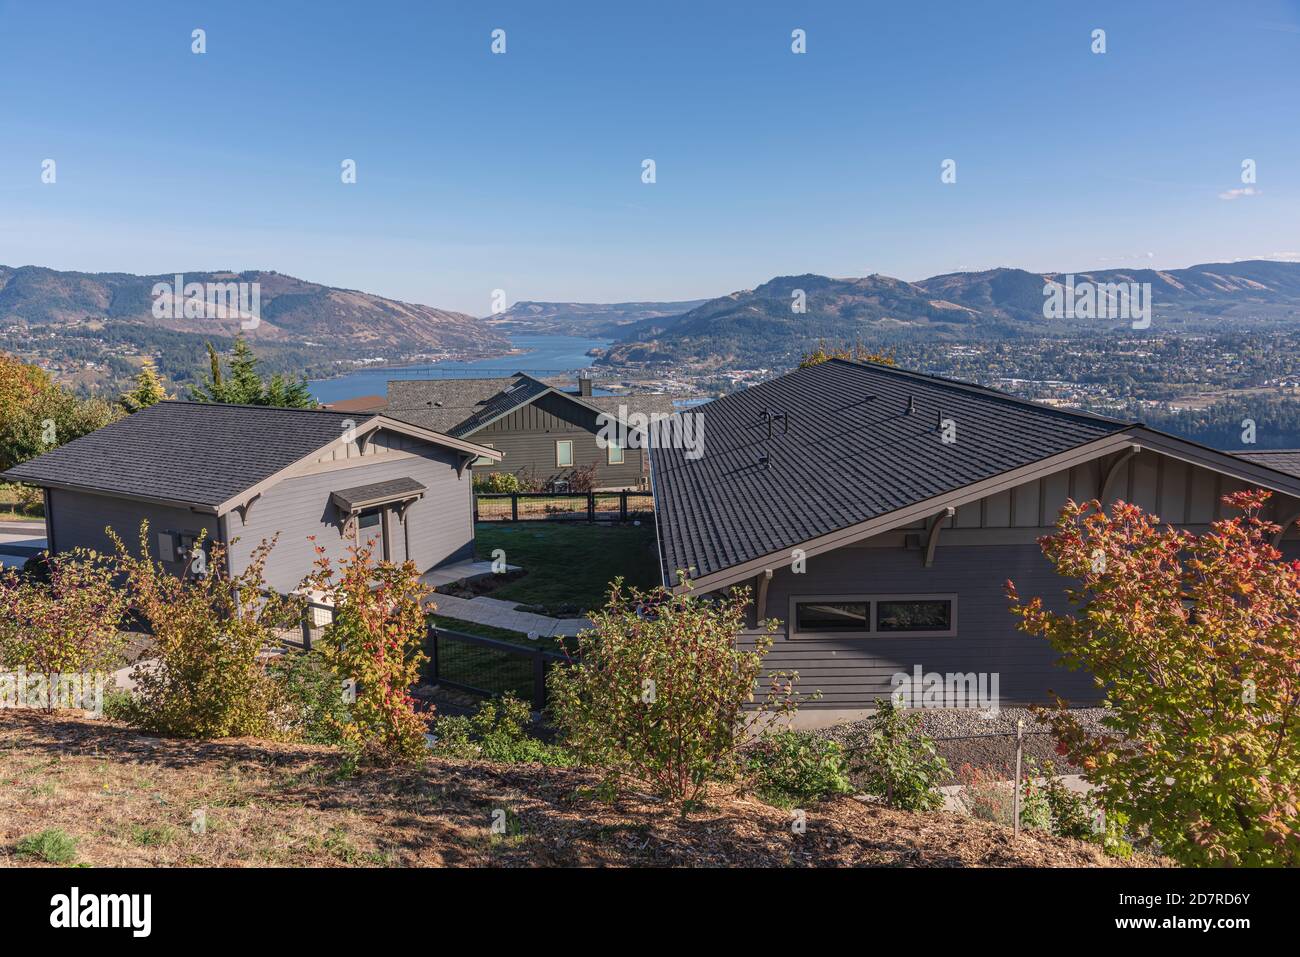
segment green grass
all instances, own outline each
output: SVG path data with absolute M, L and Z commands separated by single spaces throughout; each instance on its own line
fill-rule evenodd
M 52 864 L 68 864 L 76 859 L 77 840 L 61 829 L 53 828 L 22 838 L 14 847 L 18 856 L 43 860 Z
M 613 526 L 540 522 L 479 523 L 476 530 L 478 559 L 491 560 L 494 549 L 503 549 L 506 563 L 519 566 L 526 572 L 521 578 L 502 585 L 491 593 L 492 597 L 542 609 L 544 613 L 559 617 L 581 616 L 604 604 L 610 582 L 621 575 L 628 586 L 644 589 L 660 584 L 654 527 L 649 522 L 638 526 Z

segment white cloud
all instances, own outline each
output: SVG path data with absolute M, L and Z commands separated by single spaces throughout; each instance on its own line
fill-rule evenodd
M 1242 188 L 1235 188 L 1219 193 L 1218 196 L 1221 200 L 1235 200 L 1240 198 L 1251 197 L 1261 195 L 1262 191 L 1253 186 L 1247 186 Z

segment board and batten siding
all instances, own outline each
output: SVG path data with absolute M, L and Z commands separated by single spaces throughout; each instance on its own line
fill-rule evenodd
M 609 465 L 607 449 L 598 446 L 596 435 L 600 428 L 596 413 L 560 396 L 548 393 L 466 437 L 469 441 L 493 447 L 504 455 L 501 462 L 475 467 L 480 476 L 492 472 L 527 473 L 543 483 L 567 478 L 574 468 L 556 466 L 556 443 L 559 439 L 573 441 L 573 467 L 597 465 L 596 485 L 600 488 L 638 487 L 645 476 L 643 449 L 625 449 L 623 464 Z
M 206 530 L 209 541 L 221 537 L 217 515 L 194 512 L 186 508 L 161 505 L 90 493 L 50 489 L 50 530 L 55 549 L 59 554 L 82 546 L 111 556 L 115 550 L 105 530 L 111 527 L 133 554 L 138 554 L 140 522 L 147 519 L 149 525 L 149 549 L 152 556 L 159 560 L 158 533 L 183 533 L 196 534 Z M 163 562 L 168 571 L 178 574 L 183 570 L 183 561 Z
M 1049 610 L 1066 611 L 1064 591 L 1068 584 L 1043 555 L 1035 539 L 1051 532 L 1067 497 L 1081 502 L 1098 496 L 1105 473 L 1118 456 L 1110 456 L 1056 473 L 959 507 L 952 518 L 944 519 L 932 566 L 923 566 L 927 524 L 922 522 L 806 559 L 806 572 L 794 574 L 788 561 L 774 567 L 761 616 L 780 623 L 766 664 L 769 671 L 798 671 L 801 692 L 822 691 L 822 698 L 806 708 L 868 708 L 892 692 L 892 676 L 920 665 L 925 673 L 998 673 L 1001 704 L 1005 706 L 1050 702 L 1053 691 L 1075 705 L 1094 705 L 1101 697 L 1088 674 L 1061 668 L 1047 640 L 1019 632 L 1005 596 L 1005 582 L 1014 581 L 1022 597 L 1041 597 Z M 792 597 L 884 595 L 957 595 L 955 637 L 792 637 L 789 620 Z M 1199 531 L 1227 513 L 1219 497 L 1247 487 L 1245 483 L 1144 449 L 1119 467 L 1107 499 L 1131 501 L 1160 516 L 1163 522 Z M 1297 511 L 1297 500 L 1276 494 L 1269 508 L 1280 522 Z M 1284 551 L 1300 549 L 1293 530 Z M 741 643 L 750 648 L 755 637 L 746 633 Z
M 343 536 L 342 518 L 331 501 L 332 491 L 405 477 L 411 478 L 427 487 L 423 497 L 407 509 L 404 528 L 394 515 L 388 523 L 392 561 L 412 559 L 422 573 L 437 565 L 474 557 L 474 536 L 470 473 L 457 474 L 458 453 L 409 438 L 381 432 L 362 455 L 355 444 L 342 447 L 299 474 L 276 484 L 252 504 L 245 524 L 234 511 L 227 517 L 228 533 L 234 541 L 230 553 L 238 568 L 260 541 L 279 535 L 265 572 L 268 585 L 280 592 L 292 591 L 312 569 L 317 544 L 337 563 L 352 541 Z M 409 539 L 410 553 L 404 547 Z

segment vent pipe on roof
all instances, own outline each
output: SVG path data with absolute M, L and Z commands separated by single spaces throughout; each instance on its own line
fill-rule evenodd
M 766 470 L 770 470 L 770 455 L 766 452 L 761 452 L 758 461 L 760 466 Z
M 909 415 L 915 413 L 915 400 L 914 395 L 910 394 L 909 393 L 908 398 L 907 410 L 906 411 Z

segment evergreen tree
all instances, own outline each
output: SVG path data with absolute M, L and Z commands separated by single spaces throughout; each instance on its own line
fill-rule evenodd
M 130 414 L 172 397 L 166 392 L 153 360 L 146 357 L 134 379 L 134 387 L 121 396 L 120 403 Z
M 235 339 L 227 365 L 228 369 L 223 371 L 219 355 L 211 344 L 207 344 L 210 370 L 202 379 L 199 385 L 191 388 L 191 396 L 196 401 L 203 402 L 299 408 L 314 408 L 317 404 L 309 392 L 305 376 L 290 380 L 278 373 L 264 381 L 257 371 L 258 358 L 241 334 Z

